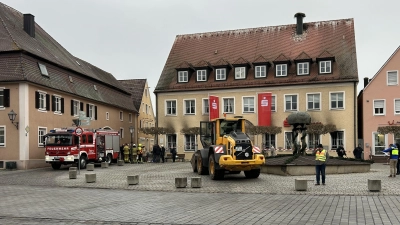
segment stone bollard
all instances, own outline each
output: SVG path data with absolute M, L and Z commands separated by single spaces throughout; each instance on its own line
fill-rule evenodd
M 372 180 L 368 179 L 368 187 L 369 191 L 374 192 L 380 192 L 381 190 L 381 180 Z
M 77 170 L 69 170 L 69 179 L 76 179 L 77 177 Z
M 70 166 L 69 171 L 77 171 L 77 167 L 71 167 Z
M 116 165 L 121 166 L 125 165 L 124 164 L 124 161 L 122 160 L 118 160 L 118 164 Z
M 95 183 L 96 181 L 96 174 L 94 173 L 88 173 L 90 174 L 85 174 L 86 182 L 87 183 Z
M 201 177 L 192 177 L 191 180 L 191 187 L 194 188 L 201 188 L 202 184 L 201 179 Z
M 87 164 L 86 168 L 88 172 L 89 171 L 94 171 L 94 164 Z
M 175 184 L 176 188 L 183 188 L 187 187 L 187 177 L 178 177 L 180 178 L 175 178 Z
M 108 163 L 106 162 L 101 162 L 101 168 L 108 168 Z
M 128 185 L 135 185 L 139 184 L 139 175 L 128 175 L 127 177 L 127 181 Z
M 295 190 L 298 191 L 307 191 L 307 181 L 309 180 L 301 179 L 295 179 Z

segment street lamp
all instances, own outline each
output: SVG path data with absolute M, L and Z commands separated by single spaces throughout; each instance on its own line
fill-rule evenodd
M 131 164 L 133 163 L 132 152 L 133 143 L 132 140 L 132 136 L 134 132 L 134 128 L 135 127 L 131 126 L 129 128 L 131 135 L 131 140 L 130 149 L 129 153 L 130 151 L 130 156 L 129 156 Z
M 11 112 L 8 113 L 8 116 L 10 120 L 12 123 L 13 124 L 15 125 L 18 130 L 18 126 L 19 122 L 14 122 L 15 118 L 16 120 L 16 115 L 17 115 L 12 109 Z

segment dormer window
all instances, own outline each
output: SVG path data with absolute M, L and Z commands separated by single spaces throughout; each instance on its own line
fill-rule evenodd
M 42 75 L 49 76 L 49 74 L 48 74 L 46 66 L 44 64 L 38 63 L 40 70 Z
M 207 81 L 207 75 L 206 77 L 207 73 L 207 70 L 197 70 L 197 81 Z
M 216 69 L 216 80 L 226 80 L 226 69 L 224 68 L 220 68 L 222 69 Z
M 308 75 L 309 73 L 309 62 L 304 62 L 300 63 L 297 63 L 297 75 Z
M 179 71 L 178 74 L 178 82 L 181 83 L 188 82 L 188 71 Z
M 259 78 L 266 77 L 266 66 L 256 66 L 255 69 L 255 78 Z
M 332 73 L 331 61 L 320 61 L 319 64 L 319 70 L 320 74 L 325 74 Z
M 235 70 L 235 79 L 245 79 L 246 77 L 246 67 L 236 67 Z
M 287 76 L 287 64 L 277 64 L 276 67 L 276 76 L 278 77 Z

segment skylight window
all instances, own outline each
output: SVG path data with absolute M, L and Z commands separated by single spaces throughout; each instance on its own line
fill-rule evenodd
M 42 75 L 49 76 L 46 66 L 44 64 L 38 63 L 40 70 Z

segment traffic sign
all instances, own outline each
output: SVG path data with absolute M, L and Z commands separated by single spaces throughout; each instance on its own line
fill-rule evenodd
M 83 129 L 81 127 L 77 127 L 75 130 L 75 132 L 77 136 L 81 136 L 83 132 Z

